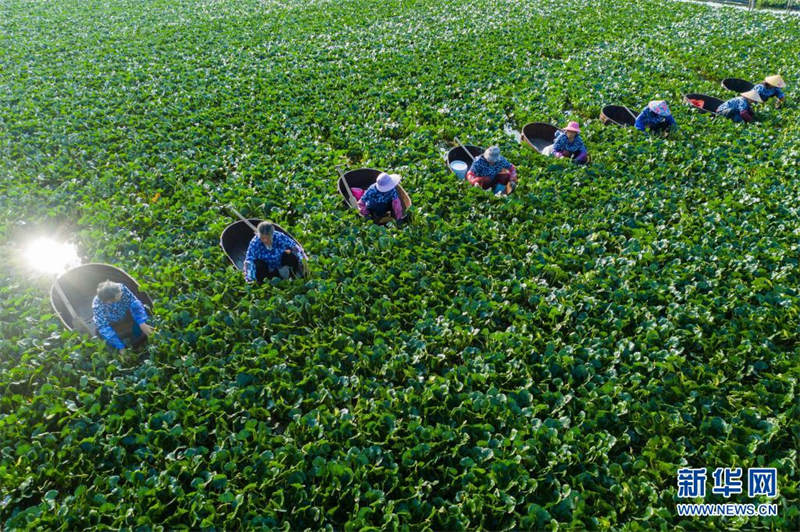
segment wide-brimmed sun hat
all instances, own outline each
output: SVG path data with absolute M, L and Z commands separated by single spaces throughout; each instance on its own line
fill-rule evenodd
M 384 172 L 379 175 L 376 181 L 376 187 L 379 192 L 387 192 L 395 188 L 402 178 L 399 174 L 388 174 Z
M 751 101 L 758 103 L 764 103 L 757 91 L 753 89 L 750 90 L 745 92 L 740 93 L 740 97 L 741 96 Z
M 565 131 L 573 131 L 577 133 L 580 133 L 580 127 L 578 123 L 578 122 L 573 121 L 568 123 L 567 128 L 566 126 Z
M 497 162 L 500 156 L 500 150 L 498 146 L 491 146 L 484 151 L 484 157 L 488 162 L 492 163 Z
M 648 109 L 657 115 L 665 117 L 672 115 L 666 102 L 662 100 L 655 100 L 648 102 Z
M 780 88 L 785 88 L 786 84 L 780 75 L 773 75 L 765 78 L 764 81 L 770 85 Z

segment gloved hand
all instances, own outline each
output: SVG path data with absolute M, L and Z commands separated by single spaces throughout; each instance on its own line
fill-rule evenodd
M 751 112 L 747 110 L 740 111 L 740 115 L 743 120 L 748 123 L 752 122 L 754 118 L 754 116 Z

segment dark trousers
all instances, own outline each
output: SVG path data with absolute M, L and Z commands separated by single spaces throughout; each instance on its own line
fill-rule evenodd
M 145 343 L 147 338 L 143 333 L 139 325 L 135 322 L 129 309 L 121 320 L 110 324 L 112 328 L 124 343 L 129 344 L 133 347 L 136 347 Z
M 735 122 L 739 122 L 743 121 L 743 117 L 738 110 L 730 108 L 725 111 L 718 114 L 732 120 Z
M 281 276 L 277 270 L 270 270 L 270 269 L 266 262 L 260 259 L 254 260 L 256 282 L 261 283 L 266 279 L 268 279 Z M 300 258 L 293 252 L 284 252 L 281 257 L 281 266 L 288 266 L 295 276 L 300 276 L 302 269 L 302 264 Z
M 391 214 L 391 203 L 385 203 L 373 206 L 373 208 L 367 208 L 371 218 L 376 222 L 380 220 L 384 217 Z

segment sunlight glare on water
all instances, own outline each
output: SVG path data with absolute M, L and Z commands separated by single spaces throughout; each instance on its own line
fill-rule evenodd
M 37 270 L 47 273 L 60 273 L 72 266 L 76 266 L 80 264 L 80 260 L 77 254 L 77 249 L 75 245 L 56 241 L 48 238 L 43 237 L 32 241 L 28 244 L 24 252 L 25 258 L 29 265 Z

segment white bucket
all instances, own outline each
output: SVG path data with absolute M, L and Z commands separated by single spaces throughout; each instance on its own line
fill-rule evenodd
M 456 175 L 460 179 L 464 179 L 468 170 L 468 166 L 466 162 L 458 160 L 451 162 L 450 166 L 452 170 Z

